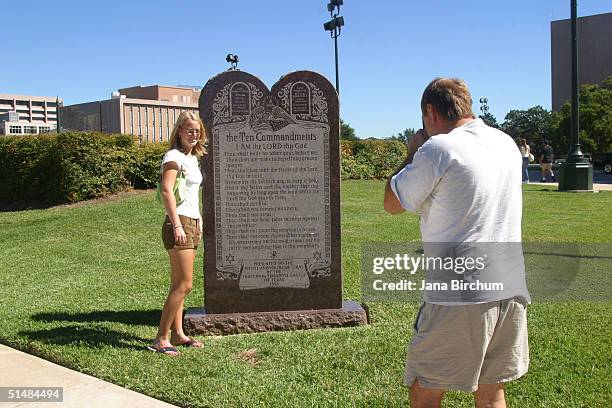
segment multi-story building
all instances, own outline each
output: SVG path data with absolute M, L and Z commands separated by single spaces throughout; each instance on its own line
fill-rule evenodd
M 604 39 L 612 39 L 612 13 L 607 13 L 596 15 L 577 18 L 578 47 L 578 62 L 579 84 L 593 84 L 600 83 L 608 76 L 612 74 L 612 41 Z M 551 66 L 552 110 L 559 111 L 565 102 L 571 99 L 571 19 L 551 21 Z
M 198 112 L 199 89 L 195 87 L 172 87 L 155 85 L 147 87 L 135 87 L 120 89 L 112 94 L 111 99 L 67 106 L 61 108 L 61 128 L 72 130 L 95 130 L 107 133 L 122 133 L 136 135 L 140 142 L 157 142 L 169 140 L 175 122 L 182 111 Z
M 62 100 L 56 97 L 32 96 L 26 95 L 0 94 L 0 135 L 20 135 L 46 133 L 57 128 L 57 104 L 62 104 Z

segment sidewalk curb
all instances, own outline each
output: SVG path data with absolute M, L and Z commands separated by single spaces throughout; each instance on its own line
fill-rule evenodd
M 102 380 L 95 377 L 78 372 L 4 345 L 0 343 L 0 386 L 7 387 L 63 387 L 63 402 L 44 402 L 44 408 L 104 408 L 108 407 L 119 408 L 125 408 L 137 406 L 144 408 L 171 408 L 176 406 Z M 0 402 L 0 408 L 17 407 L 40 407 L 41 402 L 22 402 Z

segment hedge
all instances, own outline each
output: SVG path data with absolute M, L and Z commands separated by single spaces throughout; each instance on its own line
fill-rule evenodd
M 402 164 L 406 157 L 407 153 L 407 148 L 405 144 L 399 141 L 393 140 L 367 140 L 363 141 L 341 141 L 341 175 L 342 179 L 388 179 L 398 167 Z
M 136 144 L 132 135 L 110 135 L 94 132 L 67 132 L 58 135 L 16 136 L 0 137 L 0 203 L 10 203 L 31 201 L 41 204 L 69 203 L 106 196 L 129 188 L 154 188 L 159 176 L 159 167 L 162 156 L 168 149 L 167 143 Z M 406 157 L 406 146 L 398 141 L 341 141 L 341 175 L 343 179 L 387 179 Z
M 164 153 L 168 148 L 167 144 L 136 145 L 131 135 L 109 135 L 93 132 L 67 132 L 59 135 L 29 136 L 12 136 L 0 138 L 0 202 L 7 203 L 23 201 L 32 201 L 43 204 L 69 203 L 109 195 L 130 187 L 143 188 L 154 186 L 159 173 L 159 164 Z

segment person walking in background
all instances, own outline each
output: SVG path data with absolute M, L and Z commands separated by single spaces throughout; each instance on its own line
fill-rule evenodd
M 181 346 L 199 348 L 203 347 L 202 343 L 186 336 L 183 330 L 182 320 L 184 300 L 192 288 L 194 261 L 202 233 L 202 219 L 199 207 L 199 189 L 203 179 L 198 162 L 198 157 L 206 153 L 204 145 L 207 141 L 203 123 L 195 113 L 183 112 L 179 116 L 170 138 L 170 150 L 163 156 L 161 168 L 161 194 L 166 212 L 166 216 L 162 228 L 162 240 L 170 260 L 170 289 L 163 308 L 157 335 L 153 342 L 148 348 L 153 351 L 176 357 L 179 353 L 175 346 Z M 186 179 L 186 193 L 182 202 L 177 203 L 173 192 L 175 181 L 181 171 Z
M 522 181 L 525 183 L 529 183 L 529 176 L 528 167 L 530 160 L 530 156 L 533 157 L 530 151 L 530 148 L 525 138 L 519 138 L 519 149 L 521 153 L 522 159 Z
M 384 210 L 396 215 L 407 210 L 419 213 L 421 234 L 426 258 L 432 243 L 446 245 L 453 251 L 467 243 L 495 243 L 521 245 L 522 194 L 520 169 L 521 155 L 511 137 L 476 118 L 472 110 L 472 99 L 464 80 L 438 77 L 426 87 L 421 99 L 421 109 L 424 125 L 410 140 L 406 161 L 388 182 L 385 190 Z M 424 293 L 424 301 L 415 321 L 407 357 L 404 381 L 409 388 L 412 408 L 440 407 L 446 390 L 451 389 L 473 392 L 477 408 L 506 408 L 504 384 L 526 374 L 529 364 L 526 309 L 530 299 L 526 284 L 523 259 L 519 259 L 502 278 L 517 283 L 500 292 L 460 291 L 452 300 L 434 291 Z M 495 271 L 483 270 L 479 274 L 484 280 Z M 427 268 L 426 280 L 431 283 L 434 270 Z
M 550 173 L 551 178 L 553 183 L 556 181 L 554 173 L 552 169 L 552 165 L 554 157 L 553 149 L 552 148 L 547 140 L 543 140 L 543 144 L 542 151 L 540 156 L 541 174 L 542 172 L 541 178 L 541 182 L 546 182 L 546 173 Z

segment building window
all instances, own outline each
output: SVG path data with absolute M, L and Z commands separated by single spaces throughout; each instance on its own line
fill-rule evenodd
M 45 133 L 50 131 L 51 129 L 50 127 L 42 126 L 40 127 L 39 128 L 39 133 Z
M 156 125 L 155 116 L 155 108 L 153 107 L 151 108 L 152 124 L 152 134 L 153 142 L 157 141 L 156 140 L 156 136 L 155 129 Z
M 35 126 L 24 126 L 24 134 L 37 134 L 37 127 Z
M 133 106 L 131 106 L 130 109 L 130 132 L 133 136 L 134 132 L 133 115 Z
M 160 112 L 160 120 L 159 124 L 160 134 L 160 141 L 163 141 L 163 110 L 160 106 L 159 114 Z
M 145 136 L 147 136 L 147 141 L 148 139 L 149 132 L 148 121 L 148 107 L 145 106 Z
M 9 128 L 9 134 L 22 134 L 22 127 L 20 126 L 10 125 Z
M 169 141 L 170 137 L 170 121 L 169 108 L 167 108 L 166 111 L 166 116 L 167 122 L 166 120 L 167 130 L 167 138 Z

